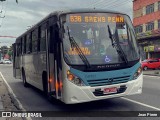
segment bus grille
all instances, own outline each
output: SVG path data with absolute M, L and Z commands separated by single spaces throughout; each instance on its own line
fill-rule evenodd
M 130 77 L 131 76 L 125 76 L 121 77 L 118 77 L 105 79 L 91 80 L 87 80 L 88 83 L 91 87 L 98 86 L 110 85 L 114 84 L 125 83 L 129 81 Z

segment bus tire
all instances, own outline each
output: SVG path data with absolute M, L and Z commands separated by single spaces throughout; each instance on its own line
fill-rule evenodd
M 29 85 L 26 81 L 26 78 L 24 70 L 22 68 L 22 78 L 24 87 L 29 87 Z

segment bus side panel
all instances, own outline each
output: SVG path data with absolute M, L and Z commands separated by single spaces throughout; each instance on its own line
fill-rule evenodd
M 26 82 L 30 83 L 32 85 L 31 73 L 32 69 L 31 68 L 32 64 L 31 55 L 27 54 L 24 56 L 24 62 L 23 60 L 24 64 L 23 68 L 24 66 L 24 68 L 26 80 Z
M 46 58 L 46 53 L 44 50 L 43 52 L 39 52 L 37 57 L 38 61 L 38 66 L 37 73 L 38 79 L 37 77 L 38 81 L 38 84 L 41 85 L 41 90 L 43 90 L 43 82 L 42 75 L 44 71 L 48 71 L 47 70 L 46 66 L 47 68 Z
M 26 77 L 26 81 L 30 84 L 41 90 L 43 90 L 42 77 L 42 72 L 46 70 L 46 53 L 44 52 L 45 53 L 31 54 L 25 55 L 24 64 L 24 68 Z
M 20 44 L 16 43 L 14 44 L 13 45 L 13 52 L 14 50 L 13 55 L 13 75 L 16 79 L 20 79 L 21 77 L 20 63 L 21 62 L 20 59 L 21 58 L 20 55 L 21 54 L 20 51 L 21 53 L 20 48 Z

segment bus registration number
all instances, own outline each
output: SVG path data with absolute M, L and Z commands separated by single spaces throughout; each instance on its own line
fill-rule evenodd
M 117 88 L 115 87 L 111 87 L 113 88 L 105 88 L 103 92 L 104 92 L 104 94 L 117 93 Z

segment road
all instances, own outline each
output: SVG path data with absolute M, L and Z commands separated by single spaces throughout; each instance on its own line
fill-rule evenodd
M 13 78 L 13 76 L 12 65 L 0 65 L 0 71 L 10 86 L 20 102 L 27 111 L 68 111 L 66 110 L 75 111 L 124 111 L 156 111 L 158 108 L 160 111 L 160 101 L 159 103 L 160 97 L 160 86 L 159 88 L 160 82 L 160 78 L 156 77 L 146 76 L 144 76 L 143 93 L 139 95 L 128 96 L 124 98 L 117 98 L 99 101 L 92 102 L 79 104 L 73 105 L 66 105 L 60 102 L 50 102 L 43 96 L 42 92 L 41 92 L 33 87 L 28 88 L 24 88 L 22 82 L 22 80 L 16 79 Z M 143 118 L 136 118 L 136 120 L 143 120 Z M 159 120 L 156 118 L 152 118 L 152 120 Z M 145 120 L 150 120 L 150 118 L 145 118 Z M 113 118 L 111 119 L 115 119 L 117 118 Z M 92 118 L 95 119 L 97 118 Z

